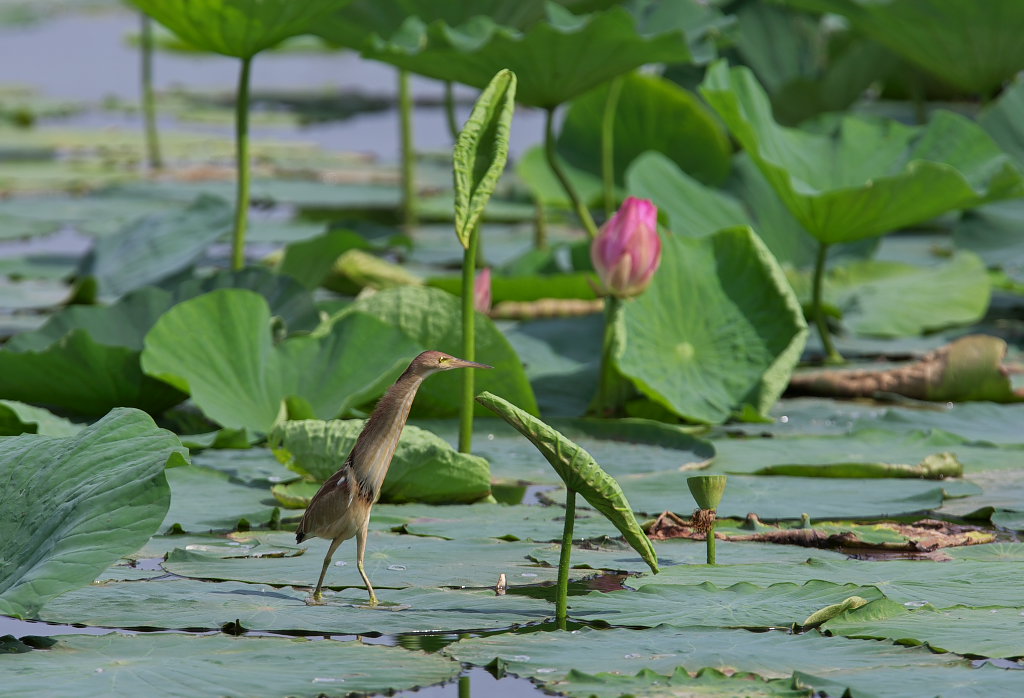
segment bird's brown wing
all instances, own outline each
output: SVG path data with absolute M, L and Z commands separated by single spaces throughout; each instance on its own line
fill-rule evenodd
M 316 536 L 321 529 L 339 517 L 351 498 L 354 479 L 354 473 L 351 458 L 323 484 L 310 501 L 296 531 L 296 542 L 300 543 L 309 536 Z

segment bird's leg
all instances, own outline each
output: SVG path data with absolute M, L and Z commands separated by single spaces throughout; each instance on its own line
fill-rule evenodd
M 369 511 L 361 527 L 356 535 L 357 539 L 357 568 L 367 588 L 369 595 L 369 606 L 376 606 L 378 601 L 373 588 L 364 568 L 364 557 L 366 542 L 369 520 Z
M 323 564 L 321 573 L 311 599 L 311 604 L 318 604 L 322 603 L 322 593 L 321 588 L 328 568 L 331 562 L 333 555 L 343 539 L 339 537 L 333 540 L 326 554 Z

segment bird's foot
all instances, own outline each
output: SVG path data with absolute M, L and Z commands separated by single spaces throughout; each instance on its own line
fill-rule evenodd
M 312 606 L 321 605 L 325 605 L 326 603 L 321 592 L 314 592 L 310 597 L 306 599 L 306 604 Z
M 372 607 L 378 606 L 379 602 L 379 601 L 375 594 L 371 593 L 369 598 L 368 605 Z

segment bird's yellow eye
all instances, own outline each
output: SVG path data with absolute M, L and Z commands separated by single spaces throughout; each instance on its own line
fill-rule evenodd
M 447 363 L 449 360 L 449 358 L 443 356 L 438 358 L 438 362 L 441 364 Z

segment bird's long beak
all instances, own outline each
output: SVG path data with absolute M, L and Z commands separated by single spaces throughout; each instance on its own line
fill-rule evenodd
M 452 361 L 450 365 L 451 368 L 468 368 L 489 369 L 493 369 L 493 366 L 481 363 L 474 362 L 462 359 L 456 357 L 452 357 Z

